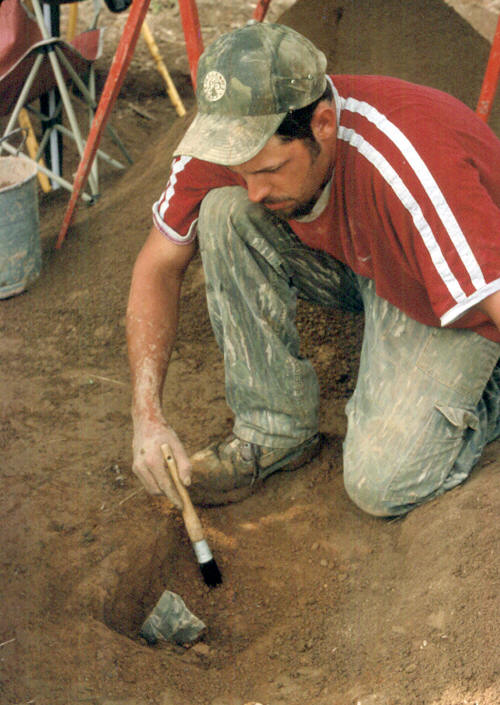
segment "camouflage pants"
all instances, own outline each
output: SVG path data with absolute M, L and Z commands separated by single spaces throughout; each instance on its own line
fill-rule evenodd
M 299 355 L 299 337 L 294 323 L 298 295 L 322 305 L 366 312 L 359 376 L 354 394 L 347 404 L 348 429 L 344 443 L 344 483 L 349 496 L 365 511 L 382 516 L 402 514 L 419 504 L 463 482 L 482 453 L 484 446 L 500 434 L 500 346 L 470 331 L 433 328 L 416 322 L 375 294 L 372 282 L 359 276 L 328 255 L 304 246 L 285 224 L 264 209 L 248 202 L 245 190 L 235 187 L 211 191 L 203 202 L 198 225 L 201 252 L 207 284 L 207 299 L 213 329 L 224 355 L 227 400 L 235 415 L 234 434 L 247 441 L 273 447 L 291 447 L 312 436 L 318 429 L 319 388 L 313 366 Z

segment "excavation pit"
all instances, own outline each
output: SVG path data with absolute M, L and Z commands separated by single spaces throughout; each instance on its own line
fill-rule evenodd
M 181 579 L 183 575 L 192 577 L 196 567 L 190 553 L 190 545 L 182 534 L 182 528 L 173 517 L 167 517 L 155 530 L 151 528 L 155 522 L 151 521 L 147 527 L 143 525 L 139 534 L 130 533 L 122 545 L 109 553 L 78 588 L 75 594 L 78 600 L 86 605 L 91 615 L 113 631 L 134 640 L 138 639 L 142 624 L 155 607 L 165 590 L 176 592 L 185 592 L 188 582 Z

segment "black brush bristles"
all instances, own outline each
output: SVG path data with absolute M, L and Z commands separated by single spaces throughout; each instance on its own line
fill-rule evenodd
M 213 559 L 204 564 L 199 563 L 200 570 L 204 580 L 205 584 L 210 587 L 216 587 L 222 583 L 222 576 L 215 560 Z
M 222 576 L 215 560 L 205 539 L 192 543 L 196 555 L 202 576 L 206 585 L 210 587 L 215 587 L 222 583 Z

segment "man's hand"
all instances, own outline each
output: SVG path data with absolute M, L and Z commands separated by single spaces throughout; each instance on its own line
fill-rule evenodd
M 190 483 L 191 465 L 182 444 L 174 430 L 164 422 L 139 420 L 134 423 L 133 452 L 133 471 L 149 493 L 155 495 L 164 494 L 177 508 L 182 509 L 182 501 L 173 484 L 166 468 L 161 450 L 161 445 L 167 443 L 171 449 L 177 464 L 180 479 L 187 487 Z

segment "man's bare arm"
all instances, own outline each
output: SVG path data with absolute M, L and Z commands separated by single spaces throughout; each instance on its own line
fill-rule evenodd
M 489 317 L 495 324 L 500 331 L 500 291 L 497 291 L 480 302 L 477 307 L 479 309 Z
M 176 336 L 180 295 L 184 274 L 195 250 L 195 245 L 175 245 L 153 227 L 137 259 L 134 267 L 127 311 L 127 340 L 132 382 L 132 414 L 134 425 L 134 470 L 148 491 L 154 494 L 165 493 L 178 505 L 179 500 L 164 468 L 160 445 L 166 442 L 171 446 L 177 461 L 181 478 L 188 484 L 190 470 L 188 458 L 174 431 L 166 422 L 162 410 L 162 393 L 169 360 Z

